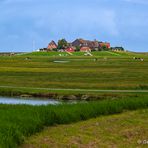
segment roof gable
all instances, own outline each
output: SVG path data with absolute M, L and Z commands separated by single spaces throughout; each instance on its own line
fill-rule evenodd
M 57 48 L 57 44 L 52 40 L 48 45 L 47 49 L 53 49 Z

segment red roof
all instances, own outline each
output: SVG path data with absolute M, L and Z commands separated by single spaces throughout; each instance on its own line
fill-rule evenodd
M 99 43 L 100 47 L 107 46 L 105 47 L 110 48 L 110 43 L 105 42 L 103 43 Z
M 75 50 L 71 47 L 68 48 L 64 51 L 69 52 L 75 52 Z
M 48 46 L 47 49 L 52 50 L 52 49 L 56 49 L 57 47 L 56 43 L 53 41 L 51 41 Z

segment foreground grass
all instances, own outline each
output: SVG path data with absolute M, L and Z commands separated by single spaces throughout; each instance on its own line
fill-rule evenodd
M 115 115 L 106 116 L 102 116 L 98 118 L 85 121 L 74 124 L 67 125 L 63 125 L 52 127 L 47 128 L 42 132 L 28 139 L 22 147 L 23 148 L 48 148 L 52 147 L 57 148 L 73 147 L 78 148 L 90 148 L 88 147 L 96 148 L 100 147 L 107 148 L 123 148 L 127 147 L 132 148 L 136 148 L 147 147 L 148 145 L 143 143 L 144 144 L 140 143 L 145 140 L 147 140 L 148 142 L 148 117 L 148 109 L 144 110 L 141 110 L 129 112 L 125 112 L 121 114 Z
M 6 105 L 0 105 L 0 117 L 1 115 L 0 122 L 0 147 L 4 148 L 8 148 L 12 147 L 14 148 L 21 144 L 24 141 L 25 137 L 31 136 L 33 134 L 40 131 L 46 126 L 52 126 L 58 124 L 67 124 L 83 120 L 86 120 L 90 118 L 97 117 L 103 115 L 108 115 L 113 114 L 120 113 L 126 110 L 134 110 L 148 107 L 148 97 L 138 98 L 134 97 L 136 98 L 128 98 L 116 100 L 107 100 L 96 102 L 84 103 L 59 105 L 55 106 L 50 105 L 46 106 L 40 106 Z

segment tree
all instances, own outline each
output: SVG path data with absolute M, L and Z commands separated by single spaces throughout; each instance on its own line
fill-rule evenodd
M 103 45 L 102 48 L 103 51 L 106 51 L 110 49 L 105 45 Z
M 76 51 L 80 51 L 80 46 L 76 46 Z
M 63 49 L 67 48 L 68 44 L 68 42 L 64 39 L 62 39 L 58 41 L 58 49 Z

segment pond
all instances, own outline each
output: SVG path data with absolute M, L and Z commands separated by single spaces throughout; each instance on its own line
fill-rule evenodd
M 42 98 L 44 99 L 39 98 L 41 99 L 35 98 L 26 98 L 12 97 L 0 97 L 0 104 L 14 104 L 12 105 L 16 104 L 20 104 L 33 105 L 46 105 L 50 104 L 54 105 L 59 104 L 62 102 L 51 99 L 46 99 Z
M 55 63 L 69 63 L 71 61 L 52 61 Z

